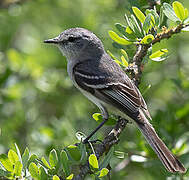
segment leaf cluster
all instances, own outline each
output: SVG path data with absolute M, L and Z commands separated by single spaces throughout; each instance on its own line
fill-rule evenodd
M 121 50 L 122 54 L 125 54 L 126 54 L 126 58 L 122 55 L 121 56 L 121 61 L 118 60 L 112 53 L 108 51 L 110 55 L 117 63 L 123 65 L 121 66 L 127 67 L 128 65 L 128 61 L 129 59 L 127 53 L 123 50 L 124 46 L 132 45 L 136 45 L 140 44 L 149 46 L 150 47 L 153 43 L 153 42 L 157 35 L 166 32 L 166 30 L 170 28 L 170 27 L 162 27 L 163 22 L 165 17 L 172 21 L 177 25 L 182 24 L 188 24 L 189 19 L 188 15 L 188 11 L 180 2 L 176 1 L 174 1 L 172 5 L 172 6 L 167 3 L 163 3 L 163 4 L 160 8 L 160 14 L 158 14 L 158 13 L 155 6 L 154 5 L 154 9 L 147 9 L 144 14 L 140 9 L 136 7 L 132 7 L 133 13 L 129 18 L 125 13 L 126 26 L 116 22 L 115 26 L 121 36 L 119 35 L 115 32 L 111 30 L 109 31 L 109 35 L 113 41 L 120 45 L 118 46 Z M 145 59 L 149 59 L 155 61 L 162 61 L 168 58 L 168 50 L 166 49 L 161 49 L 157 51 L 152 53 L 152 48 L 149 48 L 146 56 Z
M 100 163 L 100 166 L 95 153 L 89 153 L 90 148 L 86 149 L 86 145 L 82 143 L 78 143 L 77 145 L 70 145 L 63 150 L 59 151 L 54 149 L 49 152 L 48 161 L 43 155 L 40 159 L 36 154 L 31 154 L 28 148 L 25 149 L 22 156 L 19 149 L 15 143 L 16 151 L 12 149 L 8 150 L 8 155 L 4 154 L 0 154 L 0 177 L 4 177 L 8 179 L 24 179 L 28 180 L 32 179 L 39 180 L 49 179 L 56 180 L 65 179 L 70 180 L 74 178 L 73 170 L 72 168 L 77 165 L 81 165 L 86 163 L 88 160 L 90 168 L 94 175 L 99 179 L 107 175 L 110 171 L 105 167 L 107 167 L 114 152 L 114 148 L 112 148 Z

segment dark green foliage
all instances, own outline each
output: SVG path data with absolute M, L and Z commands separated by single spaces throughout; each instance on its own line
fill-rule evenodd
M 172 175 L 166 172 L 154 153 L 146 143 L 144 139 L 135 127 L 129 124 L 125 131 L 120 138 L 119 145 L 113 148 L 98 161 L 90 146 L 86 146 L 80 143 L 73 145 L 92 131 L 102 119 L 99 113 L 93 114 L 94 121 L 90 115 L 97 111 L 94 106 L 75 89 L 67 76 L 65 59 L 56 49 L 43 44 L 43 40 L 55 36 L 65 29 L 78 26 L 88 28 L 97 34 L 102 40 L 111 57 L 123 68 L 131 67 L 136 44 L 150 44 L 158 33 L 162 33 L 180 24 L 185 24 L 189 22 L 187 10 L 189 2 L 185 0 L 171 4 L 170 0 L 162 1 L 162 5 L 157 5 L 156 9 L 148 9 L 147 1 L 142 0 L 138 1 L 102 0 L 93 1 L 69 0 L 47 0 L 25 1 L 7 6 L 2 5 L 6 0 L 2 0 L 0 12 L 0 163 L 0 178 L 5 177 L 12 179 L 17 177 L 34 178 L 39 180 L 48 179 L 57 180 L 63 178 L 72 179 L 79 169 L 74 169 L 77 165 L 84 164 L 91 156 L 90 167 L 96 179 L 106 176 L 111 167 L 111 179 L 131 179 L 136 180 L 157 179 L 188 179 L 188 172 L 183 176 L 176 174 Z M 188 133 L 189 125 L 189 43 L 188 32 L 181 33 L 154 45 L 149 49 L 144 61 L 145 66 L 140 87 L 153 118 L 153 124 L 159 134 L 168 146 L 183 163 L 189 169 L 189 137 Z M 97 133 L 99 139 L 109 132 L 109 127 Z M 115 42 L 111 45 L 107 32 L 112 28 L 115 23 L 115 29 L 108 32 Z M 113 115 L 106 125 L 114 125 L 116 120 Z M 20 147 L 14 146 L 15 141 Z M 125 20 L 122 16 L 126 13 Z
M 12 179 L 24 177 L 22 178 L 26 179 L 30 179 L 32 178 L 36 180 L 54 179 L 59 179 L 59 177 L 66 179 L 71 179 L 75 176 L 71 172 L 71 168 L 73 164 L 81 164 L 86 163 L 87 159 L 88 159 L 91 170 L 94 172 L 95 176 L 100 178 L 106 176 L 109 171 L 106 167 L 110 162 L 110 160 L 113 154 L 113 147 L 105 157 L 100 166 L 99 165 L 97 158 L 95 154 L 91 154 L 88 156 L 87 150 L 84 144 L 81 143 L 76 146 L 75 145 L 71 145 L 66 148 L 60 152 L 59 152 L 54 149 L 49 153 L 48 162 L 44 157 L 40 158 L 35 155 L 31 155 L 27 147 L 23 154 L 21 159 L 19 159 L 18 154 L 20 154 L 20 151 L 15 152 L 14 150 L 10 149 L 7 156 L 6 154 L 0 154 L 0 161 L 2 165 L 0 171 L 0 177 L 5 177 L 8 179 Z

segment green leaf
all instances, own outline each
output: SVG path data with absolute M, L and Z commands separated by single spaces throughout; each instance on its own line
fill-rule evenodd
M 36 162 L 37 156 L 34 154 L 32 154 L 29 159 L 27 165 L 28 166 L 29 166 L 31 162 Z
M 51 169 L 50 165 L 49 164 L 45 158 L 46 157 L 42 157 L 41 160 L 45 166 L 46 168 Z
M 112 115 L 110 115 L 107 122 L 104 124 L 109 125 L 115 125 L 117 121 L 117 117 L 116 117 Z
M 38 168 L 36 164 L 32 162 L 33 163 L 30 163 L 29 167 L 29 171 L 32 177 L 32 178 L 37 179 L 39 179 L 39 173 L 38 175 L 39 171 L 38 173 Z
M 60 180 L 60 178 L 56 175 L 54 175 L 53 178 L 53 180 Z
M 155 22 L 155 24 L 158 28 L 160 21 L 160 17 L 156 10 L 157 9 L 155 9 L 152 14 L 154 16 L 156 24 Z
M 137 30 L 136 32 L 133 22 L 133 21 L 130 17 L 129 19 L 130 25 L 129 26 L 137 37 L 139 37 L 140 33 L 139 35 Z
M 109 151 L 100 165 L 100 169 L 106 168 L 108 164 L 109 164 L 114 152 L 114 145 Z
M 142 39 L 140 43 L 143 44 L 147 44 L 151 43 L 154 39 L 154 36 L 151 34 L 146 35 L 143 39 Z
M 8 157 L 11 162 L 13 163 L 11 164 L 15 164 L 19 159 L 19 158 L 16 152 L 11 149 L 10 149 L 8 153 Z
M 118 30 L 119 32 L 125 36 L 128 41 L 133 41 L 131 42 L 135 41 L 136 37 L 134 33 L 131 28 L 130 29 L 128 25 L 127 27 L 119 23 L 116 23 L 115 26 Z
M 40 180 L 44 180 L 48 179 L 48 176 L 46 172 L 42 166 L 39 168 L 39 172 Z
M 13 173 L 15 176 L 21 176 L 23 166 L 20 161 L 16 161 L 18 162 L 15 162 Z
M 107 52 L 114 60 L 118 60 L 117 59 L 108 49 Z
M 99 113 L 94 113 L 92 116 L 94 120 L 100 123 L 103 121 L 103 116 Z
M 26 146 L 24 153 L 23 152 L 22 157 L 23 169 L 26 169 L 29 158 L 29 150 Z
M 151 13 L 155 21 L 155 26 L 158 27 L 159 25 L 160 18 L 158 14 L 155 10 L 151 10 Z
M 152 47 L 151 47 L 149 49 L 148 47 L 147 53 L 148 58 L 152 53 Z
M 167 3 L 163 3 L 163 11 L 164 13 L 167 17 L 168 18 L 173 21 L 176 22 L 181 22 L 181 21 L 176 15 L 172 7 L 170 7 L 172 6 Z
M 93 119 L 94 119 L 99 123 L 103 122 L 103 116 L 99 113 L 95 113 L 92 115 Z M 106 121 L 105 125 L 114 125 L 116 122 L 115 117 L 114 119 L 111 115 L 108 119 L 108 121 Z M 122 65 L 120 61 L 119 60 L 119 64 L 121 64 Z
M 11 174 L 9 172 L 2 169 L 0 169 L 0 178 L 1 176 L 4 177 L 9 176 Z
M 175 1 L 172 3 L 173 9 L 177 17 L 182 21 L 185 19 L 185 10 L 183 6 L 180 2 L 176 1 Z
M 128 63 L 124 56 L 121 56 L 122 64 L 124 67 L 128 67 Z
M 134 29 L 135 34 L 136 32 L 137 37 L 142 38 L 140 37 L 144 37 L 143 36 L 141 28 L 138 23 L 134 15 L 131 15 L 131 17 L 130 21 L 133 25 Z
M 163 13 L 164 8 L 165 7 L 161 6 L 160 11 L 160 17 L 159 26 L 157 27 L 161 27 L 162 24 L 164 20 L 164 11 Z
M 125 46 L 117 43 L 116 42 L 112 42 L 112 46 L 117 49 L 121 49 L 125 48 Z
M 123 49 L 121 49 L 121 52 L 124 56 L 127 62 L 128 61 L 129 61 L 128 55 L 126 51 Z
M 127 26 L 131 27 L 133 25 L 131 25 L 128 17 L 125 13 L 125 17 L 124 15 L 126 22 Z
M 116 23 L 115 26 L 120 33 L 124 35 L 125 35 L 126 26 L 123 25 L 119 23 Z
M 22 160 L 20 151 L 16 143 L 14 144 L 16 148 L 17 154 L 21 163 L 22 163 Z
M 114 154 L 117 158 L 122 159 L 124 158 L 125 153 L 123 152 L 118 151 L 114 151 Z
M 76 134 L 75 134 L 77 139 L 81 142 L 82 141 L 87 137 L 83 132 L 76 132 Z
M 93 170 L 94 169 L 95 170 L 99 168 L 98 162 L 97 158 L 95 154 L 91 154 L 89 157 L 89 163 Z
M 159 57 L 151 59 L 152 60 L 158 62 L 163 61 L 167 59 L 167 57 Z
M 109 125 L 115 125 L 117 121 L 117 117 L 116 119 L 115 116 L 110 115 L 107 122 L 104 124 Z
M 132 7 L 132 9 L 134 13 L 141 23 L 144 23 L 145 19 L 145 15 L 136 7 Z
M 109 172 L 110 171 L 106 168 L 104 168 L 100 171 L 100 175 L 98 177 L 100 178 L 106 176 Z
M 129 59 L 127 54 L 125 50 L 123 49 L 121 49 L 121 54 L 122 52 L 123 56 L 121 56 L 122 64 L 122 66 L 127 67 L 128 67 L 129 64 L 128 63 Z
M 167 54 L 168 52 L 168 50 L 166 49 L 162 49 L 160 50 L 159 50 L 155 52 L 151 55 L 150 54 L 149 58 L 155 61 L 161 61 L 165 59 L 163 58 L 159 58 Z
M 133 24 L 132 19 L 127 17 L 126 13 L 125 15 L 125 19 L 127 24 L 126 31 L 127 35 L 125 35 L 129 37 L 129 39 L 137 39 L 135 38 L 140 36 L 141 35 L 136 33 L 138 32 L 135 32 L 135 28 Z
M 74 174 L 70 174 L 67 178 L 66 176 L 66 180 L 72 180 L 74 176 Z
M 136 40 L 136 36 L 132 29 L 128 26 L 127 25 L 125 32 L 126 39 L 127 37 L 130 41 L 134 41 L 135 42 Z
M 62 150 L 60 154 L 62 166 L 63 166 L 63 170 L 67 177 L 70 173 L 69 163 L 68 160 L 69 162 L 68 157 L 66 151 Z
M 149 14 L 148 14 L 145 19 L 144 23 L 143 24 L 143 29 L 147 34 L 149 30 L 150 30 L 151 26 L 151 16 L 153 15 Z
M 72 159 L 77 162 L 78 160 L 79 162 L 81 158 L 81 154 L 77 146 L 73 145 L 69 145 L 67 148 L 68 151 Z
M 11 172 L 13 171 L 13 166 L 12 162 L 8 159 L 7 155 L 3 154 L 1 154 L 0 157 L 0 161 L 5 168 L 7 170 Z
M 54 166 L 55 168 L 58 162 L 58 159 L 57 154 L 55 149 L 51 150 L 51 151 L 49 155 L 49 161 L 50 165 L 53 169 Z
M 154 27 L 155 25 L 155 19 L 153 15 L 152 16 L 152 12 L 155 10 L 151 10 L 147 9 L 146 11 L 146 15 L 150 14 L 151 16 L 151 22 L 150 20 L 151 27 L 150 28 Z
M 184 18 L 185 19 L 189 18 L 188 17 L 188 9 L 186 7 L 184 10 L 184 15 L 185 13 Z
M 113 31 L 109 31 L 109 35 L 112 39 L 113 40 L 117 43 L 123 45 L 129 45 L 133 43 L 125 39 L 120 37 Z
M 82 143 L 81 142 L 78 146 L 81 154 L 81 158 L 80 160 L 81 164 L 82 162 L 86 162 L 87 158 L 87 154 L 86 145 Z

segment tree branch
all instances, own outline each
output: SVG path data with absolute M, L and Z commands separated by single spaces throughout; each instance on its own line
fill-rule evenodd
M 165 27 L 162 32 L 157 34 L 154 39 L 150 44 L 137 44 L 137 47 L 136 52 L 133 58 L 133 62 L 132 66 L 125 70 L 131 72 L 132 72 L 131 75 L 132 80 L 134 81 L 137 88 L 140 83 L 143 69 L 142 61 L 144 57 L 145 57 L 147 53 L 149 48 L 156 43 L 159 42 L 164 39 L 168 39 L 174 35 L 175 34 L 180 33 L 182 29 L 189 26 L 189 24 L 184 25 L 182 24 L 181 24 L 177 26 L 176 27 L 169 30 L 168 31 Z
M 164 31 L 156 35 L 154 40 L 153 40 L 151 44 L 153 45 L 154 44 L 158 42 L 159 42 L 164 39 L 168 39 L 173 36 L 173 35 L 181 32 L 181 30 L 189 26 L 189 24 L 184 24 L 186 25 L 182 24 L 179 24 L 179 25 L 174 28 L 173 28 L 169 30 L 166 29 L 166 28 L 163 30 Z
M 119 140 L 118 139 L 119 136 L 122 132 L 126 126 L 126 124 L 129 122 L 125 119 L 121 118 L 120 117 L 115 126 L 112 130 L 104 139 L 102 143 L 98 144 L 94 144 L 94 146 L 95 154 L 98 159 L 105 153 L 107 153 L 112 146 L 118 143 Z M 80 166 L 80 171 L 78 175 L 75 175 L 73 179 L 76 180 L 83 180 L 86 175 L 91 173 L 91 172 L 88 161 L 87 162 L 87 163 L 83 165 Z
M 150 46 L 151 45 L 142 44 L 141 44 L 137 45 L 137 47 L 136 52 L 133 58 L 133 70 L 132 77 L 131 77 L 137 87 L 138 87 L 139 83 L 140 84 L 142 73 L 143 68 L 142 63 L 143 58 L 145 57 Z

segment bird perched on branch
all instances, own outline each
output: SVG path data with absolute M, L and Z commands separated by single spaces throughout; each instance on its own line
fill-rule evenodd
M 99 107 L 102 113 L 104 120 L 84 141 L 85 144 L 89 139 L 108 119 L 108 114 L 107 107 L 111 106 L 117 109 L 133 120 L 161 161 L 168 171 L 172 172 L 179 172 L 184 173 L 186 170 L 182 164 L 170 151 L 159 137 L 150 123 L 151 117 L 146 104 L 139 90 L 117 63 L 113 61 L 109 55 L 105 52 L 103 44 L 95 34 L 83 28 L 73 28 L 63 31 L 59 36 L 52 39 L 45 40 L 44 42 L 56 45 L 67 59 L 68 63 L 67 68 L 68 73 L 75 86 L 90 100 Z

